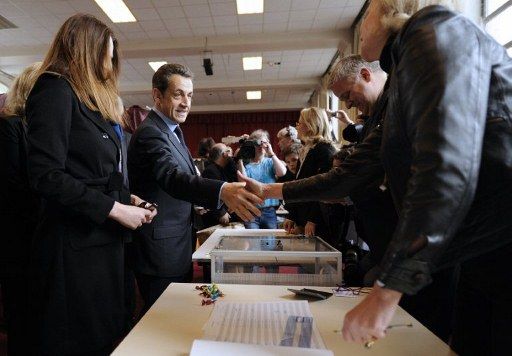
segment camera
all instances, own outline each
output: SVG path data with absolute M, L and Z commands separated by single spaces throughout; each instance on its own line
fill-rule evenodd
M 262 144 L 261 140 L 253 140 L 243 138 L 239 140 L 240 146 L 240 148 L 237 156 L 236 159 L 242 159 L 245 163 L 255 158 L 256 156 L 256 148 L 260 146 Z
M 361 252 L 360 247 L 350 241 L 349 241 L 342 247 L 343 265 L 344 263 L 343 276 L 344 282 L 350 285 L 356 285 L 359 281 L 358 282 L 360 272 L 359 263 L 361 256 Z

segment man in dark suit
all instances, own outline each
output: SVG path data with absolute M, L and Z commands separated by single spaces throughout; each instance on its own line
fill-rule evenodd
M 152 85 L 152 93 L 155 105 L 145 120 L 134 133 L 128 151 L 128 165 L 131 189 L 136 194 L 142 194 L 147 200 L 158 204 L 158 217 L 151 224 L 139 229 L 134 236 L 134 269 L 142 296 L 148 309 L 171 282 L 184 282 L 191 266 L 192 243 L 193 203 L 212 209 L 220 208 L 222 201 L 232 211 L 245 220 L 250 220 L 255 215 L 259 215 L 259 210 L 253 205 L 262 202 L 259 198 L 243 189 L 244 183 L 229 183 L 199 177 L 180 127 L 185 121 L 190 110 L 193 93 L 192 73 L 187 67 L 177 64 L 166 64 L 159 68 L 153 76 Z
M 232 153 L 231 148 L 222 143 L 217 143 L 210 149 L 209 156 L 210 164 L 207 165 L 202 175 L 205 178 L 214 179 L 229 182 L 235 181 L 236 173 L 236 167 L 233 162 Z M 219 209 L 214 209 L 207 212 L 202 218 L 204 226 L 207 227 L 219 224 L 228 225 L 231 217 L 226 208 L 222 207 Z M 233 172 L 230 172 L 230 167 Z

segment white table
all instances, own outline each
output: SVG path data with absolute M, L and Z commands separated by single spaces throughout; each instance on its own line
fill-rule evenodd
M 164 355 L 188 355 L 193 341 L 202 338 L 202 327 L 207 321 L 214 306 L 201 306 L 201 298 L 194 288 L 196 284 L 180 284 L 172 283 L 147 313 L 112 354 L 117 356 Z M 387 337 L 379 341 L 369 350 L 358 344 L 346 343 L 335 330 L 340 330 L 343 317 L 358 302 L 359 298 L 345 298 L 333 296 L 326 300 L 310 302 L 310 308 L 327 348 L 333 351 L 335 355 L 396 355 L 432 356 L 453 355 L 449 347 L 403 310 L 399 308 L 391 324 L 413 322 L 413 328 L 398 328 L 390 330 Z M 250 301 L 293 300 L 295 296 L 283 286 L 233 285 L 220 285 L 221 290 L 227 295 L 222 299 L 229 301 Z M 330 288 L 317 288 L 328 291 Z

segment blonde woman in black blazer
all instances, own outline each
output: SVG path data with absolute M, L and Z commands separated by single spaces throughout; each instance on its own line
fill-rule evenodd
M 336 150 L 330 139 L 330 128 L 326 110 L 315 107 L 302 109 L 297 125 L 298 137 L 304 144 L 299 155 L 300 166 L 295 179 L 301 179 L 329 171 L 332 165 L 332 158 Z M 321 235 L 325 235 L 327 231 L 318 202 L 310 202 L 306 203 L 297 203 L 291 204 L 289 211 L 290 213 L 284 224 L 284 228 L 290 232 L 304 232 L 305 236 Z
M 117 107 L 117 78 L 119 71 L 117 45 L 111 29 L 90 15 L 74 15 L 62 25 L 42 65 L 41 74 L 27 101 L 29 179 L 34 191 L 43 198 L 42 216 L 35 233 L 32 255 L 32 291 L 30 295 L 34 354 L 66 355 L 71 354 L 110 354 L 114 342 L 124 333 L 124 304 L 123 245 L 129 230 L 150 222 L 156 212 L 130 205 L 140 203 L 140 198 L 130 195 L 123 183 L 123 156 L 121 146 L 122 135 Z

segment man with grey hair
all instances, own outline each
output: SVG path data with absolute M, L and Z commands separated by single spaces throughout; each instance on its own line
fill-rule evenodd
M 339 120 L 347 125 L 343 133 L 344 139 L 350 142 L 360 142 L 363 137 L 363 127 L 368 117 L 372 115 L 373 109 L 383 90 L 387 79 L 387 74 L 381 69 L 378 61 L 372 62 L 367 62 L 358 55 L 353 55 L 342 58 L 335 66 L 330 75 L 328 83 L 328 88 L 342 101 L 344 101 L 348 109 L 355 107 L 362 113 L 361 122 L 356 123 L 350 119 L 346 113 L 342 110 L 336 111 L 336 116 Z
M 328 83 L 328 87 L 340 100 L 345 102 L 348 108 L 356 107 L 365 115 L 370 115 L 372 106 L 376 102 L 382 91 L 388 75 L 381 69 L 378 61 L 372 62 L 368 62 L 364 60 L 358 55 L 352 55 L 343 58 L 337 63 L 330 75 Z

